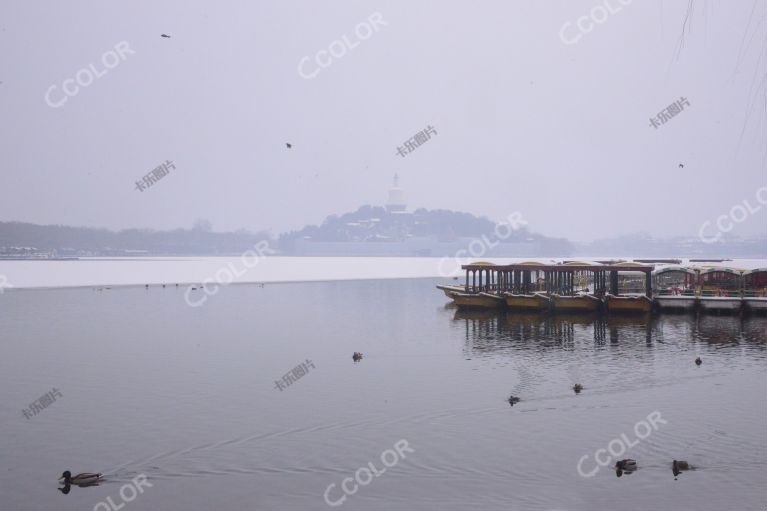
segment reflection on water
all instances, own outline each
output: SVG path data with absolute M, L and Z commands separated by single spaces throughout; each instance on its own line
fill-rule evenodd
M 754 349 L 763 350 L 767 342 L 767 317 L 761 316 L 657 315 L 549 314 L 545 312 L 512 312 L 481 310 L 464 310 L 456 309 L 452 320 L 463 324 L 467 344 L 474 352 L 502 351 L 512 346 L 516 348 L 537 350 L 548 347 L 572 348 L 576 340 L 593 339 L 594 346 L 602 346 L 607 343 L 651 347 L 655 344 L 685 340 L 713 345 L 731 345 L 747 344 Z M 644 340 L 643 344 L 637 344 L 636 340 Z

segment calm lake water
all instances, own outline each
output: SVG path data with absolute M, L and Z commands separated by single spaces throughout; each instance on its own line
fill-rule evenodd
M 380 475 L 348 496 L 339 510 L 400 510 L 588 510 L 614 508 L 723 510 L 764 509 L 767 493 L 766 401 L 762 393 L 767 372 L 767 317 L 664 315 L 651 318 L 607 318 L 458 312 L 434 286 L 445 279 L 403 279 L 228 286 L 197 308 L 186 304 L 183 287 L 31 290 L 12 290 L 0 295 L 0 508 L 15 511 L 110 509 L 98 504 L 109 497 L 119 507 L 123 485 L 143 473 L 151 484 L 122 510 L 329 510 L 324 493 L 334 502 L 344 497 L 341 482 L 371 462 Z M 633 446 L 622 456 L 638 459 L 639 470 L 621 477 L 594 462 L 597 449 L 620 448 L 622 435 Z M 56 480 L 64 470 L 105 472 L 108 479 L 103 485 L 59 493 Z M 62 393 L 56 401 L 27 420 L 21 410 L 54 387 Z M 383 473 L 381 455 L 402 439 L 412 450 Z M 274 382 L 309 359 L 309 372 L 281 391 Z M 664 420 L 646 438 L 638 441 L 636 425 L 655 412 Z M 673 478 L 671 460 L 687 460 L 697 468 Z M 522 400 L 512 407 L 505 401 L 512 392 Z M 354 350 L 365 353 L 359 364 L 351 361 Z M 586 387 L 578 396 L 571 389 L 576 382 Z

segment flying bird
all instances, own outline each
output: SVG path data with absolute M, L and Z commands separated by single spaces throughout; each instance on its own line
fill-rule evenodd
M 288 149 L 292 148 L 292 144 L 288 143 L 286 143 L 286 146 Z
M 679 168 L 684 168 L 684 164 L 680 163 L 679 166 Z
M 169 38 L 172 36 L 163 33 L 162 35 L 161 33 L 161 37 L 165 38 Z

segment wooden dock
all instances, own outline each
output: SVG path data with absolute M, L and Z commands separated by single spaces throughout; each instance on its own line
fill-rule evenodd
M 562 264 L 548 264 L 533 262 L 499 265 L 487 262 L 480 262 L 464 265 L 465 281 L 463 286 L 437 286 L 461 308 L 551 311 L 588 314 L 601 312 L 616 313 L 648 313 L 659 310 L 696 310 L 720 312 L 747 310 L 756 312 L 767 311 L 767 268 L 748 271 L 726 268 L 700 268 L 666 267 L 655 272 L 655 266 L 633 262 L 606 264 L 569 261 Z

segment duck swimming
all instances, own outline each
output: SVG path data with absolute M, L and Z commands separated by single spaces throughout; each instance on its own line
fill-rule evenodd
M 688 462 L 684 461 L 673 460 L 672 465 L 672 471 L 675 478 L 683 471 L 692 469 Z
M 82 473 L 72 476 L 71 471 L 65 471 L 59 479 L 63 479 L 63 483 L 67 486 L 71 484 L 82 486 L 87 485 L 93 485 L 103 480 L 102 473 Z
M 516 397 L 512 395 L 508 399 L 510 406 L 512 406 L 520 401 L 520 398 Z
M 702 361 L 700 357 L 697 357 L 695 360 L 695 364 L 698 366 L 700 366 L 702 363 Z
M 624 459 L 616 462 L 615 467 L 617 477 L 621 477 L 624 473 L 622 472 L 631 473 L 637 469 L 637 464 L 636 460 L 630 459 Z
M 573 389 L 576 394 L 580 393 L 583 389 L 584 387 L 580 383 L 576 383 L 573 388 Z
M 360 352 L 354 352 L 352 357 L 355 363 L 359 361 L 363 358 L 363 354 Z

